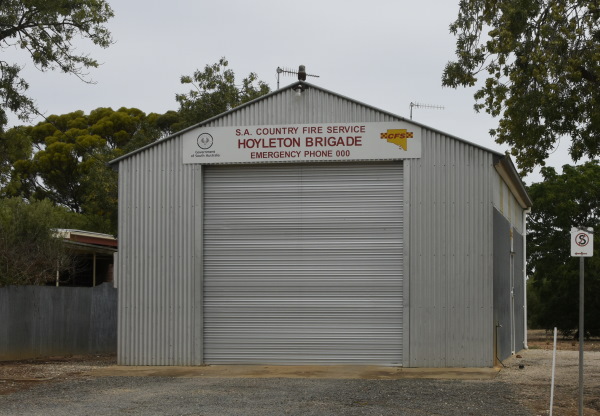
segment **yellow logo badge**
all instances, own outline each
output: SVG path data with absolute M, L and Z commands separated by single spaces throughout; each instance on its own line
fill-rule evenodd
M 381 139 L 385 139 L 389 142 L 394 144 L 400 147 L 407 152 L 407 138 L 413 138 L 413 132 L 409 132 L 405 129 L 388 129 L 386 133 L 381 133 Z

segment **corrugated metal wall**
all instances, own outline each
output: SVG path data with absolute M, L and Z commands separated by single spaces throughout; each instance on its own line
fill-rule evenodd
M 509 221 L 504 217 L 500 211 L 494 209 L 493 213 L 494 231 L 494 263 L 493 270 L 494 292 L 494 306 L 495 352 L 497 359 L 503 360 L 510 356 L 512 351 L 512 323 L 513 319 L 511 301 L 511 236 L 510 238 L 511 225 Z
M 524 255 L 523 236 L 514 229 L 513 230 L 513 245 L 515 254 L 514 259 L 513 271 L 514 275 L 514 290 L 515 306 L 514 310 L 515 318 L 515 352 L 518 352 L 525 348 L 525 343 L 524 341 L 526 328 L 525 327 L 525 310 L 524 306 L 525 288 L 525 284 Z
M 374 122 L 395 121 L 397 118 L 349 99 L 323 91 L 310 88 L 303 92 L 302 97 L 298 97 L 293 90 L 285 90 L 280 93 L 228 114 L 208 124 L 213 127 L 224 126 L 264 125 L 297 124 L 311 124 L 337 122 Z
M 407 247 L 409 260 L 407 273 L 410 277 L 408 283 L 408 294 L 409 332 L 408 361 L 404 365 L 412 367 L 472 367 L 493 366 L 492 284 L 492 201 L 491 188 L 492 156 L 490 152 L 423 128 L 422 158 L 407 161 L 409 179 L 409 206 L 406 214 L 410 227 Z
M 195 309 L 194 294 L 195 229 L 194 208 L 194 171 L 198 166 L 182 164 L 181 138 L 177 137 L 121 161 L 119 165 L 119 254 L 118 258 L 119 322 L 118 361 L 121 365 L 188 365 L 194 362 Z
M 493 269 L 494 291 L 494 325 L 499 324 L 496 328 L 496 358 L 503 360 L 510 356 L 512 352 L 520 352 L 524 347 L 524 294 L 525 296 L 523 261 L 524 252 L 523 241 L 523 236 L 517 232 L 513 225 L 499 210 L 494 209 L 493 213 L 494 231 L 494 264 Z
M 492 207 L 493 178 L 492 153 L 423 127 L 423 158 L 405 161 L 405 202 L 405 215 L 409 222 L 405 230 L 405 255 L 410 259 L 405 264 L 405 303 L 404 366 L 493 366 Z M 201 166 L 182 165 L 181 134 L 120 161 L 120 208 L 118 278 L 120 304 L 119 323 L 119 363 L 124 364 L 167 365 L 201 364 L 202 289 L 196 282 L 200 280 L 201 250 L 195 243 L 195 234 L 203 232 L 196 213 L 202 212 L 201 197 L 195 194 L 195 183 L 202 180 Z M 206 126 L 269 125 L 303 123 L 393 121 L 397 118 L 349 99 L 318 89 L 310 88 L 298 98 L 292 90 L 285 90 L 212 120 Z
M 188 365 L 201 364 L 203 359 L 202 336 L 203 324 L 201 272 L 194 272 L 201 267 L 201 249 L 195 245 L 195 235 L 202 233 L 202 226 L 197 222 L 195 213 L 202 212 L 201 196 L 195 194 L 195 183 L 202 180 L 201 165 L 182 165 L 182 134 L 124 159 L 119 162 L 119 254 L 117 258 L 117 284 L 119 288 L 119 323 L 118 360 L 121 365 Z M 286 90 L 213 120 L 206 126 L 220 126 L 365 121 L 394 121 L 394 117 L 340 96 L 315 89 L 307 89 L 300 98 L 291 90 Z
M 517 200 L 511 192 L 507 184 L 503 180 L 501 176 L 494 170 L 492 174 L 493 176 L 492 182 L 493 184 L 493 203 L 497 210 L 509 220 L 512 225 L 522 234 L 525 232 L 525 227 L 523 221 L 523 209 Z

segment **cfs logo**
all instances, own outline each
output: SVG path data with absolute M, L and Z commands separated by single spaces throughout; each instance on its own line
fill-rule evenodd
M 398 146 L 407 152 L 407 138 L 413 138 L 413 132 L 409 132 L 405 129 L 389 129 L 384 133 L 380 133 L 380 139 L 385 139 L 389 142 L 394 144 Z

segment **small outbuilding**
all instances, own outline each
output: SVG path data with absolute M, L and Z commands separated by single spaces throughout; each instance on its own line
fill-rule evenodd
M 525 276 L 526 214 L 532 203 L 509 157 L 305 82 L 300 81 L 112 161 L 119 171 L 119 245 L 115 277 L 119 293 L 118 363 L 122 365 L 283 364 L 372 364 L 414 367 L 489 367 L 526 346 Z
M 111 283 L 113 279 L 114 255 L 117 251 L 118 245 L 117 239 L 113 236 L 108 234 L 72 229 L 55 229 L 55 236 L 61 239 L 67 251 L 73 260 L 73 267 L 67 271 L 57 274 L 55 284 L 57 286 L 81 286 L 94 287 L 103 283 Z

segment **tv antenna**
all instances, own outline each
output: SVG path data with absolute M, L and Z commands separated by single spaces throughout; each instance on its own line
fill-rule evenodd
M 277 67 L 277 89 L 279 89 L 280 81 L 280 74 L 297 75 L 299 80 L 303 81 L 308 77 L 315 77 L 317 78 L 321 76 L 306 73 L 304 65 L 300 65 L 299 69 L 300 70 L 296 71 L 286 68 Z
M 411 102 L 410 105 L 410 119 L 412 120 L 413 108 L 419 108 L 432 109 L 445 110 L 444 106 L 436 105 L 425 104 L 421 103 Z

